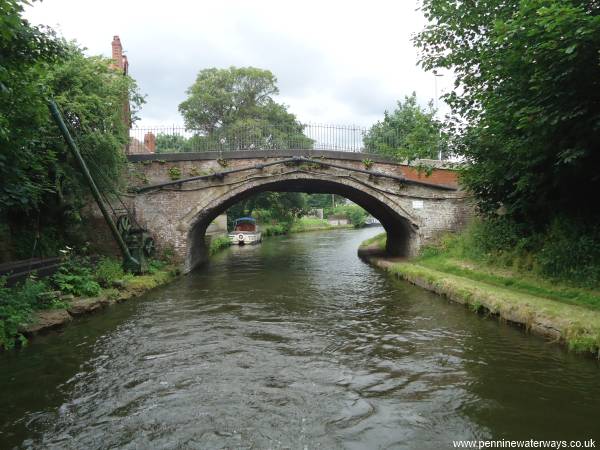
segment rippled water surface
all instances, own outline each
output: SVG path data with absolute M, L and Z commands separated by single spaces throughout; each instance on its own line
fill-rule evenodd
M 597 439 L 600 434 L 600 370 L 596 361 L 575 356 L 517 329 L 475 315 L 463 307 L 392 278 L 360 261 L 355 253 L 359 243 L 380 229 L 303 234 L 267 240 L 260 246 L 227 249 L 204 268 L 148 295 L 71 324 L 61 333 L 40 338 L 22 352 L 0 354 L 0 443 L 2 448 L 133 449 L 158 448 L 325 448 L 381 448 L 418 449 L 451 448 L 452 439 Z

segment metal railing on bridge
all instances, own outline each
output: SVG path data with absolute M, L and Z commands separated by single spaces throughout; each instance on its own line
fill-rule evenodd
M 385 132 L 364 127 L 343 125 L 311 124 L 300 124 L 290 127 L 268 125 L 260 126 L 253 124 L 249 126 L 238 126 L 226 129 L 204 130 L 193 130 L 180 126 L 132 128 L 130 132 L 129 154 L 150 153 L 198 152 L 222 152 L 264 150 L 324 150 L 386 154 L 392 155 L 399 146 L 400 138 L 397 133 L 386 130 Z M 438 159 L 438 149 L 432 148 L 428 158 Z

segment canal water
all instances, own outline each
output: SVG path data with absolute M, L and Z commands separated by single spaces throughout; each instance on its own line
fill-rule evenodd
M 0 448 L 106 449 L 111 448 L 142 449 L 150 448 L 337 449 L 428 449 L 451 448 L 453 439 L 587 439 L 600 437 L 600 369 L 597 361 L 576 356 L 510 326 L 478 316 L 459 305 L 395 279 L 361 261 L 355 254 L 360 242 L 381 229 L 364 229 L 302 234 L 265 240 L 261 246 L 231 248 L 216 256 L 207 267 L 138 299 L 75 322 L 60 333 L 37 339 L 24 351 L 0 354 Z

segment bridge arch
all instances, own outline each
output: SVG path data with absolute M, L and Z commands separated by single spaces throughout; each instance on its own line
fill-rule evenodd
M 217 152 L 164 154 L 132 156 L 128 183 L 133 194 L 128 200 L 138 222 L 155 236 L 158 250 L 171 250 L 175 261 L 181 264 L 184 271 L 188 271 L 208 258 L 205 237 L 206 228 L 215 217 L 240 200 L 264 191 L 289 191 L 338 194 L 348 198 L 364 208 L 381 222 L 388 234 L 387 249 L 390 254 L 414 256 L 421 246 L 436 239 L 442 233 L 461 229 L 472 214 L 469 196 L 458 187 L 456 171 L 445 168 L 434 169 L 431 174 L 424 176 L 410 167 L 372 155 L 367 169 L 365 155 L 345 152 L 311 151 L 298 155 L 302 150 L 234 152 L 223 156 Z
M 319 193 L 337 194 L 345 197 L 362 207 L 381 223 L 387 234 L 387 252 L 394 255 L 407 256 L 414 254 L 419 246 L 420 236 L 418 232 L 421 225 L 419 218 L 414 216 L 399 203 L 391 199 L 378 189 L 356 180 L 346 179 L 342 181 L 323 175 L 299 171 L 282 179 L 269 177 L 255 181 L 251 181 L 229 189 L 222 194 L 213 198 L 199 210 L 186 218 L 184 227 L 187 231 L 187 243 L 185 269 L 190 270 L 207 259 L 207 248 L 205 240 L 205 233 L 208 226 L 216 217 L 238 202 L 264 191 Z

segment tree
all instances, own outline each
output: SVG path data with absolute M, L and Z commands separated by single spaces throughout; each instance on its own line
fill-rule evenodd
M 600 215 L 600 201 L 590 201 L 589 194 L 600 192 L 600 150 L 600 68 L 598 50 L 600 46 L 600 3 L 596 0 L 482 0 L 465 4 L 456 0 L 424 0 L 422 9 L 431 23 L 414 39 L 421 52 L 421 63 L 427 69 L 452 69 L 456 76 L 456 89 L 445 97 L 454 114 L 453 124 L 456 134 L 452 145 L 470 161 L 464 170 L 463 181 L 477 197 L 482 211 L 492 215 L 501 205 L 508 216 L 518 221 L 536 226 L 546 226 L 556 215 L 565 214 L 589 219 Z
M 446 138 L 442 130 L 442 123 L 435 118 L 436 113 L 430 101 L 427 108 L 422 108 L 417 102 L 416 93 L 413 92 L 411 96 L 405 96 L 404 102 L 398 101 L 396 109 L 391 114 L 385 111 L 383 120 L 372 126 L 364 138 L 365 148 L 367 152 L 387 155 L 402 161 L 406 160 L 410 161 L 420 158 L 437 158 L 440 152 L 445 152 L 447 148 Z
M 189 139 L 184 136 L 173 134 L 163 133 L 159 133 L 156 137 L 156 153 L 165 153 L 182 152 L 186 152 L 191 150 L 191 144 Z
M 307 205 L 311 208 L 334 209 L 335 205 L 344 204 L 347 198 L 336 194 L 321 194 L 317 193 L 315 194 L 309 194 L 307 197 Z
M 47 104 L 48 98 L 55 98 L 100 187 L 106 189 L 111 188 L 124 166 L 123 149 L 128 140 L 128 131 L 125 127 L 123 101 L 130 96 L 134 110 L 142 100 L 137 91 L 133 80 L 115 72 L 110 66 L 111 61 L 103 58 L 84 56 L 81 49 L 58 38 L 51 31 L 33 27 L 20 17 L 23 2 L 0 0 L 2 30 L 0 36 L 2 63 L 0 71 L 0 218 L 0 259 L 30 257 L 34 248 L 37 255 L 54 254 L 64 241 L 74 225 L 80 221 L 79 210 L 88 191 L 55 124 L 51 120 Z
M 307 195 L 303 193 L 293 192 L 272 192 L 268 191 L 253 196 L 240 202 L 233 206 L 227 211 L 229 227 L 236 218 L 243 216 L 250 216 L 255 212 L 260 211 L 262 218 L 281 223 L 291 224 L 297 218 L 307 213 L 308 208 L 306 199 Z
M 241 68 L 231 67 L 227 69 L 208 68 L 200 71 L 194 84 L 187 90 L 188 98 L 178 106 L 183 116 L 187 128 L 195 131 L 204 140 L 199 142 L 201 148 L 228 150 L 287 148 L 312 148 L 312 140 L 303 135 L 303 128 L 294 115 L 288 112 L 285 106 L 275 102 L 272 96 L 278 93 L 275 77 L 270 71 L 251 67 Z

